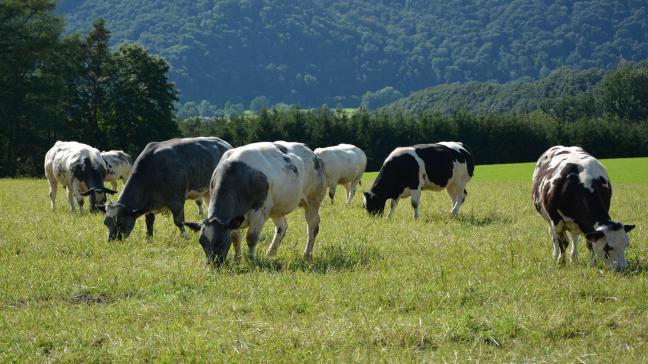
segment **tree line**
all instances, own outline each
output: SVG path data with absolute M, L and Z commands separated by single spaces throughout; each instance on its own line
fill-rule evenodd
M 351 115 L 343 111 L 324 107 L 317 110 L 283 109 L 264 110 L 255 116 L 235 115 L 228 118 L 189 118 L 178 122 L 183 136 L 213 135 L 218 136 L 237 146 L 259 141 L 276 140 L 301 141 L 313 148 L 346 143 L 354 144 L 364 150 L 368 158 L 368 170 L 378 170 L 385 158 L 395 147 L 423 143 L 442 141 L 463 141 L 472 151 L 478 164 L 525 162 L 537 160 L 540 154 L 552 145 L 580 145 L 598 158 L 648 156 L 648 122 L 627 122 L 612 118 L 582 119 L 574 121 L 559 120 L 550 114 L 538 110 L 527 114 L 501 114 L 479 115 L 459 112 L 450 115 L 442 113 L 423 113 L 416 115 L 380 111 L 372 112 L 362 109 Z
M 150 55 L 146 49 L 134 44 L 123 44 L 114 49 L 109 48 L 110 33 L 102 19 L 96 21 L 86 37 L 76 33 L 64 36 L 64 20 L 53 14 L 55 3 L 48 0 L 3 0 L 0 7 L 0 176 L 41 175 L 44 154 L 56 140 L 77 140 L 101 149 L 123 149 L 135 155 L 150 141 L 164 139 L 178 135 L 173 106 L 177 98 L 177 91 L 167 78 L 169 66 L 162 58 Z

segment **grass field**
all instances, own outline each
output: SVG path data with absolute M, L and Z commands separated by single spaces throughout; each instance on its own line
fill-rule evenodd
M 128 241 L 107 243 L 101 215 L 68 213 L 63 190 L 59 191 L 58 211 L 51 213 L 45 179 L 0 180 L 0 361 L 72 361 L 76 362 L 189 361 L 267 362 L 324 361 L 418 361 L 645 362 L 648 357 L 648 226 L 648 159 L 604 160 L 614 184 L 612 217 L 638 226 L 631 234 L 632 243 L 628 251 L 629 269 L 621 274 L 588 266 L 584 244 L 579 265 L 558 266 L 551 261 L 551 243 L 545 222 L 537 215 L 530 200 L 531 164 L 478 166 L 459 218 L 449 218 L 450 201 L 446 193 L 423 193 L 420 221 L 414 221 L 409 201 L 402 201 L 393 219 L 372 219 L 362 210 L 359 196 L 347 207 L 339 194 L 334 206 L 323 205 L 322 226 L 311 263 L 301 258 L 305 243 L 305 226 L 301 209 L 289 216 L 289 230 L 276 258 L 230 263 L 218 270 L 208 268 L 196 236 L 181 239 L 169 216 L 158 217 L 154 242 L 145 242 L 144 223 L 140 220 Z M 266 249 L 273 231 L 267 224 L 258 253 Z M 196 205 L 187 203 L 187 220 L 198 220 Z M 362 189 L 368 188 L 375 174 L 367 174 Z

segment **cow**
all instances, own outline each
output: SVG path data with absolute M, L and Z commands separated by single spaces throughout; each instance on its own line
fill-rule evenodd
M 387 198 L 391 200 L 391 207 L 388 217 L 392 216 L 398 203 L 399 199 L 410 196 L 415 219 L 419 218 L 419 209 L 420 197 L 422 190 L 431 190 L 438 191 L 446 188 L 453 205 L 450 215 L 455 216 L 465 200 L 467 195 L 466 184 L 471 180 L 474 170 L 474 163 L 472 155 L 468 150 L 465 145 L 459 142 L 440 142 L 435 144 L 422 144 L 406 147 L 398 147 L 391 152 L 384 162 L 375 181 L 369 191 L 364 193 L 363 207 L 373 216 L 382 216 Z
M 170 210 L 175 224 L 184 236 L 184 205 L 186 199 L 200 199 L 209 195 L 209 183 L 211 175 L 226 151 L 232 148 L 230 144 L 216 137 L 199 137 L 195 138 L 180 138 L 159 142 L 149 142 L 134 162 L 132 171 L 116 203 L 109 203 L 103 207 L 106 214 L 104 222 L 108 229 L 108 240 L 127 238 L 133 230 L 136 219 L 145 214 L 147 240 L 153 237 L 153 227 L 156 213 L 162 210 Z
M 79 212 L 83 213 L 84 196 L 89 196 L 90 202 L 90 211 L 94 212 L 98 210 L 97 206 L 104 203 L 106 199 L 106 193 L 113 194 L 117 192 L 106 188 L 103 184 L 106 171 L 106 165 L 98 150 L 88 145 L 72 141 L 57 141 L 54 145 L 45 155 L 44 168 L 45 175 L 49 183 L 51 206 L 53 212 L 55 208 L 58 183 L 60 182 L 67 191 L 69 206 L 71 211 L 75 212 L 74 199 L 79 207 Z
M 630 242 L 627 233 L 633 229 L 635 225 L 624 225 L 610 219 L 609 212 L 612 190 L 611 182 L 603 165 L 596 159 L 579 147 L 554 146 L 543 153 L 537 162 L 533 175 L 532 199 L 537 211 L 548 223 L 554 246 L 553 257 L 559 263 L 564 262 L 564 254 L 569 242 L 566 234 L 570 233 L 572 240 L 571 258 L 573 263 L 577 263 L 577 246 L 579 235 L 585 236 L 590 254 L 590 265 L 594 265 L 596 254 L 612 269 L 621 270 L 627 267 L 625 251 Z
M 104 180 L 106 182 L 110 182 L 113 190 L 117 190 L 117 182 L 120 178 L 124 184 L 130 175 L 132 167 L 130 156 L 121 150 L 112 150 L 110 151 L 102 151 L 101 155 L 106 165 L 107 171 Z
M 208 263 L 219 265 L 225 261 L 232 242 L 234 243 L 236 259 L 240 258 L 240 230 L 247 228 L 246 238 L 249 257 L 253 257 L 258 239 L 266 220 L 271 217 L 275 225 L 275 234 L 266 254 L 270 257 L 274 255 L 286 233 L 288 226 L 285 216 L 299 206 L 304 208 L 306 222 L 308 226 L 308 239 L 304 254 L 306 260 L 311 257 L 315 239 L 318 234 L 320 221 L 319 209 L 326 193 L 326 179 L 323 163 L 305 144 L 279 141 L 254 143 L 228 151 L 214 172 L 211 181 L 211 199 L 207 218 L 201 223 L 184 223 L 194 231 L 200 231 L 199 241 L 203 247 Z
M 333 204 L 337 185 L 343 185 L 347 193 L 346 203 L 350 203 L 355 194 L 357 185 L 361 182 L 362 176 L 366 168 L 367 160 L 365 153 L 356 146 L 349 144 L 338 144 L 340 145 L 323 148 L 317 148 L 314 152 L 324 163 L 325 170 L 331 203 Z

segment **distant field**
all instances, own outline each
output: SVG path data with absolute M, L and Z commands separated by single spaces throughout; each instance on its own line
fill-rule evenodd
M 346 207 L 339 192 L 335 205 L 323 205 L 321 230 L 311 263 L 302 260 L 306 231 L 301 210 L 290 215 L 288 233 L 275 259 L 261 257 L 272 236 L 271 224 L 266 225 L 255 261 L 230 262 L 217 271 L 204 266 L 204 253 L 195 235 L 181 239 L 169 216 L 158 217 L 154 242 L 144 241 L 144 222 L 140 220 L 128 241 L 108 243 L 101 215 L 68 213 L 63 190 L 59 190 L 58 208 L 53 214 L 49 209 L 47 182 L 40 179 L 0 179 L 0 362 L 68 361 L 79 362 L 190 361 L 241 362 L 350 361 L 617 362 L 640 363 L 648 358 L 648 158 L 603 160 L 614 183 L 612 217 L 636 225 L 628 254 L 630 268 L 620 275 L 600 267 L 588 268 L 584 244 L 580 244 L 581 264 L 561 267 L 551 262 L 551 243 L 545 222 L 537 215 L 530 201 L 530 182 L 533 164 L 478 166 L 466 202 L 456 219 L 449 218 L 450 201 L 446 193 L 423 193 L 420 221 L 414 221 L 409 201 L 402 201 L 392 220 L 370 218 L 361 207 L 360 195 Z M 187 202 L 187 220 L 198 220 L 196 205 Z M 376 173 L 366 174 L 361 190 L 368 189 Z

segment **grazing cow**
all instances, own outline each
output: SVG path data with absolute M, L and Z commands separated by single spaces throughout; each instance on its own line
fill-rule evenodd
M 130 156 L 122 151 L 118 150 L 107 151 L 101 152 L 101 156 L 105 162 L 107 170 L 104 180 L 106 182 L 110 182 L 114 191 L 117 187 L 117 182 L 120 178 L 124 184 L 130 175 L 132 167 Z
M 558 263 L 564 261 L 564 253 L 569 241 L 565 233 L 570 233 L 573 242 L 571 256 L 573 262 L 577 264 L 577 246 L 579 234 L 583 234 L 587 240 L 587 247 L 590 252 L 590 264 L 594 264 L 596 254 L 612 268 L 618 270 L 624 269 L 627 265 L 625 250 L 630 242 L 627 233 L 635 227 L 634 225 L 625 225 L 611 220 L 609 215 L 612 187 L 606 171 L 600 162 L 579 147 L 554 146 L 541 155 L 534 170 L 532 196 L 535 207 L 539 214 L 548 221 L 554 245 L 553 256 Z
M 322 162 L 305 144 L 284 142 L 262 142 L 247 145 L 228 151 L 214 172 L 211 181 L 211 198 L 208 216 L 202 223 L 185 223 L 190 229 L 201 232 L 199 240 L 210 263 L 220 264 L 226 259 L 232 240 L 235 247 L 235 256 L 240 258 L 240 229 L 248 228 L 246 238 L 250 258 L 254 256 L 257 241 L 266 220 L 271 217 L 276 227 L 273 240 L 267 251 L 268 256 L 274 255 L 287 230 L 286 215 L 299 206 L 303 207 L 308 228 L 308 239 L 304 254 L 307 259 L 311 256 L 314 242 L 319 230 L 319 209 L 326 192 L 326 178 Z
M 365 192 L 363 205 L 371 215 L 382 215 L 387 198 L 391 200 L 391 209 L 387 217 L 391 217 L 398 203 L 399 199 L 411 196 L 411 202 L 415 212 L 414 217 L 418 219 L 421 190 L 433 190 L 437 191 L 446 188 L 452 200 L 453 206 L 451 212 L 452 216 L 456 215 L 467 195 L 466 185 L 474 174 L 474 163 L 472 155 L 461 142 L 440 142 L 435 144 L 421 144 L 408 147 L 399 147 L 392 151 L 383 164 L 377 177 L 369 192 Z
M 338 144 L 340 145 L 323 148 L 317 148 L 314 152 L 324 163 L 324 164 L 331 203 L 333 203 L 337 185 L 339 184 L 345 187 L 347 194 L 346 202 L 349 203 L 352 199 L 355 193 L 357 185 L 360 183 L 362 176 L 366 168 L 367 159 L 365 153 L 360 149 L 353 145 L 347 144 Z
M 209 183 L 211 175 L 225 152 L 232 148 L 230 144 L 216 137 L 199 137 L 197 138 L 181 138 L 149 143 L 134 162 L 132 173 L 116 203 L 108 203 L 105 207 L 106 216 L 104 223 L 108 229 L 108 240 L 125 238 L 129 236 L 139 216 L 145 215 L 148 240 L 153 236 L 154 214 L 166 208 L 171 211 L 175 225 L 184 233 L 184 205 L 186 199 L 199 199 L 209 195 Z
M 74 202 L 76 198 L 80 212 L 83 212 L 84 196 L 89 196 L 91 212 L 97 211 L 97 206 L 104 203 L 106 199 L 105 193 L 113 194 L 117 192 L 106 188 L 103 184 L 106 171 L 106 165 L 98 150 L 82 143 L 57 141 L 51 149 L 46 153 L 44 165 L 45 175 L 49 183 L 50 190 L 51 208 L 54 212 L 57 192 L 57 188 L 59 181 L 67 191 L 67 196 L 71 212 L 75 210 Z

